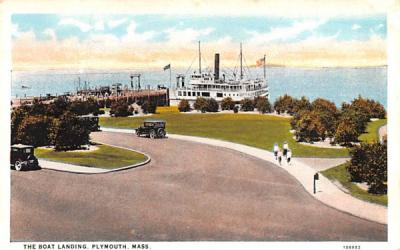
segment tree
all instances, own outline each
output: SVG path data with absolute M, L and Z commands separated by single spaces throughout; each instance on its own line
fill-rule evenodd
M 254 111 L 254 107 L 255 108 L 253 100 L 252 100 L 248 98 L 243 98 L 245 99 L 242 99 L 240 103 L 241 105 L 241 110 L 244 111 Z
M 309 100 L 306 97 L 302 96 L 301 99 L 293 99 L 293 107 L 291 111 L 294 114 L 296 114 L 302 111 L 311 110 L 312 110 L 311 104 Z
M 274 109 L 278 114 L 286 112 L 290 114 L 293 114 L 294 101 L 296 101 L 292 97 L 286 94 L 284 96 L 280 96 L 275 102 L 274 105 Z
M 50 133 L 50 138 L 52 143 L 55 147 L 56 150 L 67 150 L 80 148 L 82 145 L 89 144 L 89 138 L 90 130 L 77 116 L 70 112 L 66 112 L 66 113 L 62 115 L 59 119 L 55 119 L 51 128 Z
M 156 112 L 157 106 L 155 103 L 147 100 L 146 101 L 145 100 L 141 106 L 142 110 L 145 114 L 151 113 L 154 114 Z
M 235 106 L 235 103 L 231 97 L 228 97 L 224 98 L 221 102 L 221 109 L 224 110 L 233 110 Z
M 189 112 L 190 110 L 190 105 L 188 101 L 189 100 L 183 99 L 179 102 L 178 106 L 178 110 L 181 112 Z
M 28 116 L 28 112 L 24 107 L 26 106 L 20 106 L 22 107 L 14 108 L 11 114 L 11 143 L 14 144 L 18 143 L 18 129 L 23 120 Z
M 63 114 L 68 110 L 69 110 L 70 104 L 70 103 L 65 97 L 59 96 L 61 97 L 56 98 L 53 102 L 48 105 L 47 104 L 47 109 L 46 114 L 50 116 L 59 117 Z
M 206 100 L 207 106 L 207 112 L 218 112 L 219 108 L 219 104 L 218 103 L 215 99 L 211 98 L 210 98 Z
M 207 111 L 207 108 L 208 104 L 206 99 L 202 97 L 197 97 L 195 102 L 194 105 L 194 109 L 195 109 L 202 112 L 203 113 Z
M 259 112 L 265 114 L 263 113 L 270 112 L 271 112 L 271 105 L 266 97 L 258 97 L 254 99 L 255 105 L 255 106 Z
M 351 146 L 351 143 L 354 142 L 358 141 L 358 138 L 359 134 L 357 130 L 357 126 L 355 122 L 351 119 L 342 119 L 339 123 L 334 136 L 335 140 L 335 144 L 336 143 L 343 145 Z
M 350 163 L 347 169 L 350 175 L 351 181 L 356 182 L 367 182 L 369 188 L 368 192 L 376 194 L 387 194 L 387 143 L 371 143 L 373 144 L 366 143 L 362 143 L 362 144 L 353 148 L 350 152 L 351 158 Z
M 321 118 L 322 123 L 324 126 L 326 130 L 327 134 L 328 137 L 332 137 L 334 136 L 337 124 L 337 120 L 339 116 L 339 112 L 335 104 L 334 103 L 327 100 L 321 98 L 317 98 L 312 102 L 311 106 L 312 110 L 318 113 Z
M 322 138 L 326 131 L 325 127 L 323 125 L 320 117 L 316 112 L 312 111 L 308 111 L 306 110 L 298 114 L 298 119 L 295 126 L 296 130 L 295 134 L 298 141 L 302 141 L 311 142 L 320 140 Z
M 120 100 L 113 103 L 110 110 L 110 114 L 115 116 L 118 117 L 125 117 L 131 115 L 132 115 L 132 113 L 129 108 L 129 106 L 125 101 L 121 100 Z
M 26 116 L 22 121 L 18 127 L 16 137 L 16 141 L 20 143 L 32 145 L 36 147 L 39 146 L 49 145 L 49 136 L 48 136 L 51 123 L 50 119 L 47 117 L 42 115 L 40 116 Z
M 356 125 L 356 129 L 358 134 L 360 134 L 364 132 L 366 128 L 367 124 L 369 120 L 368 114 L 364 111 L 347 104 L 343 103 L 345 104 L 342 104 L 342 110 L 340 114 L 340 120 L 352 120 Z

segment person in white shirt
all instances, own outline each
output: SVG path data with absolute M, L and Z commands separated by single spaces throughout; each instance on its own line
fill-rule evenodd
M 278 159 L 279 165 L 281 165 L 282 157 L 282 152 L 283 151 L 279 150 L 277 155 Z
M 283 145 L 283 155 L 287 160 L 287 153 L 289 149 L 288 143 L 285 141 Z
M 277 143 L 275 143 L 273 147 L 273 150 L 276 161 L 277 160 L 278 150 L 279 152 L 279 147 Z
M 290 160 L 291 162 L 292 155 L 292 151 L 290 150 L 288 150 L 287 155 L 287 164 L 290 165 L 291 165 Z

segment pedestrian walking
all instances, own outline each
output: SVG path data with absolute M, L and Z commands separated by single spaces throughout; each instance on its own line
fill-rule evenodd
M 288 150 L 287 155 L 287 164 L 290 165 L 291 165 L 290 160 L 291 162 L 292 155 L 292 151 L 290 150 Z
M 283 145 L 283 155 L 287 160 L 287 151 L 288 153 L 289 147 L 287 141 L 285 141 Z
M 276 161 L 277 159 L 279 149 L 279 147 L 277 143 L 275 143 L 273 147 L 273 150 Z
M 279 150 L 277 155 L 278 159 L 279 165 L 281 165 L 282 157 L 282 152 L 283 151 Z

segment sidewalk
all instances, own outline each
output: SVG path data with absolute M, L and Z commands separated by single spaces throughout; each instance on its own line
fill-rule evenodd
M 291 166 L 287 166 L 284 162 L 280 167 L 284 169 L 301 183 L 305 190 L 314 197 L 325 204 L 332 207 L 359 217 L 378 222 L 383 224 L 387 224 L 387 207 L 360 200 L 346 193 L 341 190 L 324 176 L 319 173 L 319 180 L 316 181 L 317 191 L 315 195 L 313 192 L 313 175 L 318 172 L 307 164 L 298 159 L 294 158 Z M 167 134 L 169 138 L 189 141 L 227 148 L 241 152 L 278 165 L 273 155 L 273 153 L 262 149 L 235 143 L 220 140 L 198 137 L 171 134 Z M 102 131 L 109 132 L 119 132 L 133 134 L 134 130 L 110 128 L 101 128 Z

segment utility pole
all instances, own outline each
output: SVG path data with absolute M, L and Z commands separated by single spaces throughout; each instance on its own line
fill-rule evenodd
M 266 79 L 266 55 L 264 54 L 263 62 L 263 66 L 264 80 Z

